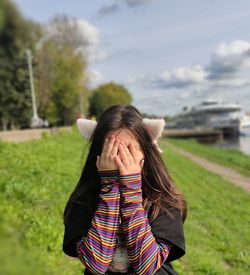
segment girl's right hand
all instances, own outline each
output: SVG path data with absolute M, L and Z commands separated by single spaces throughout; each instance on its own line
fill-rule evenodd
M 101 156 L 97 156 L 96 166 L 97 166 L 98 171 L 111 170 L 118 170 L 118 167 L 115 160 L 115 156 L 117 155 L 119 146 L 120 140 L 116 138 L 113 136 L 112 135 L 110 139 L 105 139 L 102 151 Z

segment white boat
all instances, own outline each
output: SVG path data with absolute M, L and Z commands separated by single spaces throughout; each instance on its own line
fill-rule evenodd
M 250 112 L 248 113 L 243 113 L 241 119 L 241 123 L 240 127 L 241 129 L 246 127 L 250 127 Z
M 166 124 L 166 128 L 210 128 L 222 130 L 224 135 L 236 135 L 240 134 L 241 128 L 245 127 L 250 124 L 250 116 L 246 114 L 242 113 L 240 105 L 235 103 L 228 103 L 224 101 L 214 100 L 209 99 L 204 101 L 197 105 L 189 107 L 185 106 L 180 113 L 173 117 L 172 121 Z

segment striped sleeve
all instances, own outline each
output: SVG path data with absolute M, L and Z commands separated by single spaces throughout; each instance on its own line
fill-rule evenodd
M 147 212 L 143 207 L 142 202 L 141 173 L 135 173 L 124 175 L 119 177 L 121 198 L 121 210 L 120 208 L 122 225 L 125 236 L 125 240 L 130 262 L 136 274 L 151 275 L 155 273 L 162 265 L 167 258 L 170 252 L 171 244 L 164 242 L 164 240 L 155 238 L 151 231 L 151 227 L 148 220 Z
M 77 244 L 77 253 L 81 261 L 89 271 L 95 274 L 105 274 L 112 260 L 115 253 L 117 242 L 117 234 L 119 226 L 119 208 L 120 197 L 118 177 L 119 173 L 118 170 L 110 170 L 108 171 L 99 171 L 100 179 L 102 187 L 99 194 L 100 200 L 94 216 L 91 222 L 91 226 L 86 236 L 82 237 Z

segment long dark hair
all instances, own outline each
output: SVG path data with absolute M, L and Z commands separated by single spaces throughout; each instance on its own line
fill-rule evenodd
M 90 144 L 89 153 L 81 174 L 80 178 L 66 205 L 63 215 L 64 220 L 64 224 L 66 224 L 71 209 L 74 203 L 82 204 L 83 202 L 88 207 L 92 213 L 97 209 L 99 200 L 100 184 L 98 172 L 96 165 L 96 159 L 101 153 L 105 136 L 108 132 L 125 128 L 130 130 L 138 141 L 145 156 L 142 172 L 142 187 L 143 205 L 144 209 L 149 210 L 151 214 L 149 218 L 151 223 L 162 210 L 171 216 L 168 207 L 173 207 L 177 208 L 181 211 L 183 224 L 187 215 L 187 203 L 182 193 L 178 191 L 170 174 L 162 159 L 157 147 L 153 144 L 150 136 L 142 121 L 143 117 L 139 111 L 132 105 L 113 105 L 103 112 L 90 139 Z

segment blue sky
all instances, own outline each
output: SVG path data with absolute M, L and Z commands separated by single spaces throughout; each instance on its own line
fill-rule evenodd
M 24 15 L 46 25 L 55 14 L 65 14 L 74 17 L 82 23 L 83 33 L 89 40 L 89 50 L 91 54 L 88 70 L 93 86 L 112 80 L 126 86 L 132 94 L 134 99 L 133 104 L 141 110 L 149 113 L 161 115 L 172 115 L 178 113 L 184 105 L 191 105 L 199 103 L 204 99 L 213 98 L 241 104 L 243 111 L 250 111 L 250 1 L 238 0 L 185 0 L 88 0 L 54 1 L 42 0 L 14 0 Z

